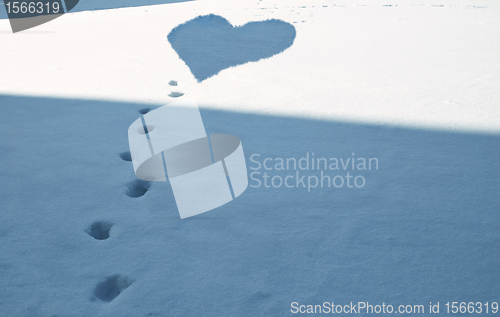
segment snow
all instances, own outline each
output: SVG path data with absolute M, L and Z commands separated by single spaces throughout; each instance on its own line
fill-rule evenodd
M 306 304 L 365 302 L 372 304 L 414 305 L 440 302 L 442 314 L 447 301 L 498 302 L 500 267 L 500 182 L 499 144 L 500 120 L 500 25 L 498 1 L 382 1 L 230 1 L 140 2 L 123 2 L 81 2 L 72 13 L 30 30 L 12 35 L 5 13 L 0 11 L 0 124 L 0 316 L 291 316 L 291 302 Z M 196 96 L 207 134 L 233 134 L 241 140 L 249 173 L 263 181 L 264 172 L 277 180 L 298 174 L 307 177 L 364 176 L 365 186 L 305 188 L 293 179 L 293 187 L 257 187 L 251 177 L 246 191 L 229 204 L 181 221 L 169 183 L 140 181 L 134 174 L 126 134 L 131 123 L 150 110 L 187 96 Z M 271 57 L 226 65 L 211 77 L 191 73 L 189 59 L 181 59 L 167 38 L 174 28 L 211 13 L 242 29 L 251 22 L 281 20 L 294 27 L 296 35 L 292 45 Z M 256 169 L 255 160 L 313 157 L 318 158 L 378 158 L 378 169 L 362 170 L 341 165 L 339 170 L 276 170 Z
M 249 23 L 235 29 L 226 19 L 212 14 L 198 17 L 174 28 L 167 37 L 172 47 L 189 68 L 191 72 L 196 78 L 200 82 L 219 73 L 221 70 L 250 62 L 255 62 L 265 58 L 269 58 L 283 51 L 292 45 L 296 34 L 295 29 L 292 25 L 280 20 L 269 20 Z
M 408 1 L 390 7 L 368 1 L 348 4 L 315 1 L 304 4 L 298 1 L 279 3 L 268 1 L 249 3 L 245 1 L 222 1 L 215 5 L 208 1 L 195 1 L 145 7 L 136 7 L 113 10 L 89 11 L 68 14 L 37 28 L 12 37 L 8 20 L 0 20 L 0 34 L 3 46 L 1 59 L 10 62 L 2 64 L 2 73 L 19 75 L 17 80 L 5 76 L 0 79 L 1 92 L 10 94 L 139 102 L 161 105 L 171 102 L 167 85 L 169 80 L 176 80 L 196 95 L 198 102 L 215 109 L 234 110 L 253 113 L 307 117 L 318 119 L 338 119 L 351 122 L 386 124 L 410 127 L 487 132 L 499 132 L 500 110 L 495 106 L 499 69 L 500 42 L 493 40 L 499 35 L 498 3 L 494 1 L 442 2 L 443 8 L 429 0 L 415 3 Z M 238 27 L 250 22 L 280 19 L 295 26 L 297 34 L 293 46 L 272 58 L 224 70 L 216 76 L 199 84 L 183 61 L 177 55 L 166 38 L 173 28 L 198 16 L 216 13 Z M 38 58 L 30 57 L 36 49 Z

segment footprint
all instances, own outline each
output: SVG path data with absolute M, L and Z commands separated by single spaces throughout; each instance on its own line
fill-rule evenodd
M 148 191 L 152 184 L 152 182 L 145 181 L 141 180 L 136 180 L 126 185 L 127 189 L 126 194 L 130 197 L 135 198 L 140 197 L 146 194 L 147 190 Z
M 173 98 L 177 98 L 182 96 L 186 93 L 178 90 L 176 91 L 171 91 L 168 96 L 169 96 Z M 178 87 L 179 83 L 175 80 L 170 80 L 168 84 L 171 86 Z M 178 89 L 180 88 L 176 88 Z
M 109 232 L 113 224 L 108 222 L 102 221 L 97 221 L 92 224 L 87 230 L 85 230 L 89 235 L 98 240 L 104 240 L 109 238 L 110 236 Z
M 132 161 L 131 155 L 130 151 L 128 151 L 120 153 L 120 157 L 125 161 L 130 161 L 128 162 Z
M 176 98 L 180 97 L 184 95 L 184 93 L 180 92 L 178 92 L 172 91 L 168 96 L 175 98 Z
M 134 281 L 126 276 L 122 276 L 116 273 L 115 275 L 108 277 L 103 281 L 96 285 L 94 292 L 95 296 L 103 301 L 107 302 L 111 302 L 113 300 L 132 284 Z

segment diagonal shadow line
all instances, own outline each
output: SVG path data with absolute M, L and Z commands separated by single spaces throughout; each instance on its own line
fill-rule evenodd
M 257 172 L 286 176 L 290 171 L 255 170 L 251 155 L 262 164 L 265 158 L 273 159 L 266 165 L 275 167 L 276 158 L 315 156 L 320 157 L 378 157 L 380 169 L 363 172 L 367 183 L 363 189 L 316 188 L 310 192 L 303 188 L 251 187 L 234 201 L 206 214 L 214 221 L 168 221 L 177 214 L 174 200 L 166 185 L 154 184 L 143 198 L 130 198 L 125 193 L 125 185 L 135 177 L 130 162 L 122 160 L 119 154 L 128 148 L 127 127 L 142 114 L 138 112 L 152 105 L 89 100 L 46 98 L 0 95 L 0 167 L 0 230 L 3 246 L 16 245 L 3 254 L 5 264 L 33 251 L 33 247 L 11 240 L 14 231 L 26 235 L 40 226 L 54 228 L 52 222 L 73 223 L 74 219 L 99 218 L 104 212 L 111 220 L 119 219 L 122 227 L 144 232 L 153 240 L 151 252 L 126 245 L 126 261 L 132 266 L 142 267 L 144 255 L 151 256 L 168 246 L 168 254 L 175 254 L 176 263 L 192 263 L 195 256 L 197 265 L 214 274 L 202 275 L 206 283 L 218 283 L 221 276 L 250 283 L 255 278 L 242 273 L 251 268 L 279 278 L 278 285 L 274 279 L 262 278 L 262 289 L 287 289 L 286 297 L 301 298 L 304 288 L 296 288 L 296 277 L 312 266 L 316 277 L 303 283 L 319 297 L 352 298 L 356 296 L 378 302 L 389 292 L 394 302 L 404 302 L 410 288 L 414 296 L 434 298 L 458 298 L 473 289 L 476 297 L 491 301 L 498 292 L 498 282 L 490 276 L 498 276 L 500 264 L 497 250 L 500 246 L 500 189 L 499 136 L 465 132 L 452 132 L 240 113 L 200 108 L 207 133 L 226 133 L 236 135 L 241 139 L 250 173 Z M 151 271 L 168 279 L 181 278 L 175 291 L 204 305 L 230 295 L 214 292 L 207 296 L 195 286 L 196 277 L 151 264 Z M 239 297 L 230 297 L 243 316 L 254 316 Z M 54 264 L 63 263 L 75 253 L 58 252 Z M 46 286 L 45 283 L 29 284 L 33 294 L 42 294 Z M 282 301 L 279 292 L 269 300 L 278 307 Z M 193 307 L 186 305 L 187 315 L 197 315 Z M 85 309 L 85 301 L 79 301 L 73 309 Z M 11 298 L 13 302 L 26 300 L 24 296 Z M 55 232 L 47 230 L 45 235 L 50 236 Z M 460 280 L 448 278 L 460 275 Z M 50 265 L 47 270 L 57 270 Z
M 185 2 L 194 1 L 196 0 L 134 0 L 126 1 L 126 3 L 117 0 L 113 1 L 89 0 L 80 0 L 78 4 L 70 11 L 71 13 L 78 12 L 100 10 L 116 9 L 121 8 L 136 7 L 154 5 Z M 0 19 L 8 19 L 3 1 L 0 5 Z

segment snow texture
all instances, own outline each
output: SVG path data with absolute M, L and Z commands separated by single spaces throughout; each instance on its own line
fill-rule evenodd
M 201 109 L 207 132 L 236 134 L 243 140 L 249 173 L 256 166 L 249 157 L 257 153 L 263 158 L 316 156 L 351 158 L 353 153 L 359 157 L 378 157 L 380 169 L 364 172 L 365 188 L 318 188 L 309 192 L 304 188 L 249 188 L 231 203 L 196 217 L 180 220 L 169 183 L 155 183 L 140 197 L 130 197 L 131 184 L 138 184 L 131 163 L 119 156 L 128 149 L 127 127 L 147 105 L 64 99 L 31 98 L 5 95 L 0 98 L 4 115 L 0 120 L 2 163 L 0 193 L 1 214 L 0 231 L 0 314 L 16 316 L 193 316 L 289 316 L 291 302 L 310 303 L 363 301 L 399 304 L 444 301 L 466 298 L 471 301 L 495 301 L 499 293 L 500 260 L 497 252 L 500 246 L 498 136 L 400 128 L 249 114 Z M 113 223 L 108 239 L 98 240 L 87 233 L 97 223 Z M 127 288 L 119 286 L 117 274 L 135 282 Z M 328 175 L 346 174 L 342 169 Z M 280 171 L 278 175 L 287 176 L 290 171 Z
M 360 1 L 353 3 L 318 0 L 207 1 L 199 0 L 144 7 L 71 13 L 30 31 L 12 34 L 7 20 L 0 21 L 0 316 L 26 317 L 277 316 L 292 316 L 290 303 L 308 304 L 366 302 L 371 304 L 424 305 L 427 316 L 429 302 L 451 302 L 499 302 L 500 290 L 500 160 L 500 94 L 499 2 L 483 0 Z M 263 172 L 283 178 L 291 175 L 320 176 L 321 170 L 274 170 L 279 158 L 334 158 L 351 163 L 353 158 L 378 158 L 378 169 L 360 170 L 339 162 L 339 170 L 323 170 L 327 176 L 363 175 L 367 183 L 361 188 L 325 186 L 308 189 L 301 185 L 275 188 L 270 178 L 259 188 L 251 177 L 246 191 L 229 204 L 181 221 L 169 182 L 144 182 L 135 177 L 127 137 L 128 126 L 145 113 L 189 95 L 196 97 L 207 134 L 233 134 L 241 139 L 249 173 L 263 181 Z M 292 24 L 297 36 L 282 53 L 243 51 L 244 59 L 208 66 L 176 52 L 166 37 L 172 32 L 191 31 L 189 21 L 208 15 L 238 39 L 254 27 L 268 28 L 268 19 Z M 108 8 L 139 6 L 138 1 L 99 3 Z M 82 1 L 74 10 L 80 10 L 97 9 L 97 1 Z M 255 169 L 266 160 L 273 170 Z M 180 37 L 177 43 L 188 46 L 187 38 Z

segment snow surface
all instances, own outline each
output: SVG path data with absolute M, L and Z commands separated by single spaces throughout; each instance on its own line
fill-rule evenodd
M 0 316 L 292 316 L 290 303 L 308 304 L 366 302 L 377 304 L 425 304 L 450 301 L 498 302 L 500 293 L 500 163 L 498 159 L 500 152 L 500 5 L 495 1 L 355 1 L 191 1 L 139 7 L 137 1 L 106 3 L 103 7 L 124 9 L 91 11 L 98 6 L 82 1 L 79 12 L 67 14 L 47 24 L 13 35 L 6 19 L 0 20 L 0 259 Z M 378 169 L 326 171 L 328 175 L 363 175 L 367 182 L 363 188 L 248 188 L 240 197 L 222 207 L 181 221 L 168 183 L 142 182 L 135 177 L 128 151 L 127 129 L 132 122 L 150 110 L 178 99 L 188 92 L 197 98 L 207 133 L 229 133 L 240 137 L 250 174 L 257 165 L 249 158 L 299 158 L 310 156 L 343 159 L 378 158 Z M 208 13 L 221 16 L 234 26 L 276 18 L 294 26 L 297 34 L 292 46 L 269 58 L 228 68 L 199 83 L 166 38 L 176 26 Z M 276 176 L 296 175 L 294 171 L 266 171 Z M 298 171 L 304 175 L 319 175 L 320 171 Z

